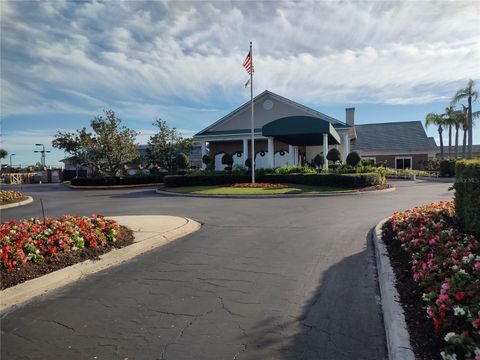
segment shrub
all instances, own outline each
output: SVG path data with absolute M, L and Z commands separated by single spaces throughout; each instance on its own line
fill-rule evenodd
M 183 153 L 179 153 L 177 156 L 177 167 L 180 169 L 184 169 L 188 168 L 189 163 L 189 159 L 187 155 Z
M 440 177 L 455 177 L 455 166 L 456 160 L 450 159 L 445 159 L 440 161 L 439 174 Z
M 233 164 L 233 158 L 230 154 L 226 153 L 222 156 L 221 163 L 223 164 L 231 167 Z
M 360 163 L 361 159 L 360 155 L 356 152 L 354 151 L 349 153 L 346 159 L 347 164 L 353 167 L 355 167 Z
M 245 162 L 245 166 L 250 169 L 251 169 L 252 165 L 252 160 L 250 157 L 246 159 Z
M 377 170 L 370 164 L 363 165 L 357 166 L 356 171 L 356 172 L 361 173 L 367 173 L 374 172 Z
M 296 173 L 303 174 L 307 174 L 311 173 L 312 174 L 316 173 L 315 169 L 309 166 L 299 166 L 285 165 L 275 169 L 274 171 L 270 171 L 269 173 L 282 174 L 292 174 Z
M 357 172 L 356 168 L 353 167 L 347 164 L 343 164 L 331 169 L 331 172 L 334 173 L 344 174 L 351 173 L 355 173 Z
M 455 206 L 457 217 L 464 230 L 468 232 L 480 235 L 480 162 L 479 158 L 474 160 L 465 160 L 457 161 L 455 169 L 456 176 L 454 185 L 455 193 Z
M 324 163 L 324 157 L 319 154 L 318 154 L 314 157 L 313 162 L 316 167 L 322 167 Z
M 202 158 L 202 163 L 206 165 L 206 167 L 208 167 L 211 161 L 210 156 L 208 155 L 203 155 Z
M 328 186 L 346 188 L 358 188 L 383 184 L 385 183 L 385 177 L 381 174 L 375 172 L 367 174 L 322 174 L 268 174 L 257 176 L 256 180 L 259 182 L 280 183 L 289 183 L 316 186 Z M 220 174 L 189 176 L 172 175 L 165 176 L 164 180 L 165 186 L 170 187 L 196 186 L 209 185 L 218 185 L 231 184 L 245 182 L 249 182 L 251 179 L 249 175 L 228 174 L 224 173 Z
M 331 161 L 334 163 L 341 160 L 341 155 L 338 149 L 332 148 L 332 150 L 331 148 L 327 154 L 327 160 Z
M 135 176 L 113 177 L 104 177 L 82 178 L 75 178 L 71 180 L 71 185 L 78 186 L 103 186 L 126 185 L 134 185 L 147 184 L 162 183 L 164 176 L 168 173 L 161 173 L 154 175 Z

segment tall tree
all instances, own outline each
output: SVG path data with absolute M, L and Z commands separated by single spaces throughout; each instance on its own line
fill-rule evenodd
M 165 121 L 161 119 L 158 119 L 152 124 L 158 127 L 158 132 L 150 137 L 148 144 L 150 158 L 153 163 L 170 172 L 176 171 L 177 166 L 177 156 L 181 153 L 188 153 L 193 147 L 193 139 L 183 137 L 176 128 L 170 128 Z
M 121 124 L 121 120 L 117 118 L 113 110 L 104 110 L 105 117 L 98 115 L 91 122 L 91 126 L 95 134 L 93 143 L 94 151 L 99 161 L 100 168 L 104 171 L 113 176 L 126 164 L 136 159 L 139 155 L 136 145 L 135 140 L 138 133 Z
M 462 158 L 466 158 L 467 141 L 468 127 L 468 107 L 462 104 L 462 111 L 461 109 L 462 115 L 462 126 L 463 134 L 462 153 Z
M 440 143 L 441 159 L 445 158 L 444 157 L 444 153 L 443 138 L 442 134 L 443 132 L 443 128 L 445 124 L 445 120 L 443 116 L 439 114 L 433 113 L 429 113 L 426 117 L 425 122 L 425 126 L 428 127 L 429 125 L 433 125 L 437 126 L 437 128 L 439 135 L 440 139 Z
M 452 156 L 452 127 L 455 126 L 455 122 L 454 117 L 455 107 L 452 105 L 448 106 L 450 107 L 445 108 L 445 113 L 443 114 L 445 127 L 446 126 L 448 126 L 448 140 L 449 138 L 448 147 L 448 157 L 451 158 Z
M 461 126 L 462 126 L 465 121 L 465 117 L 463 111 L 459 110 L 457 110 L 453 112 L 452 116 L 453 122 L 455 129 L 455 147 L 454 156 L 456 160 L 458 157 L 458 150 L 459 130 Z
M 0 159 L 3 159 L 7 157 L 8 156 L 8 152 L 4 149 L 0 149 Z
M 471 78 L 468 82 L 466 87 L 457 91 L 452 100 L 452 104 L 455 104 L 459 102 L 464 99 L 467 99 L 468 103 L 468 154 L 467 158 L 470 159 L 472 158 L 473 132 L 473 119 L 472 106 L 472 102 L 474 102 L 478 99 L 479 95 L 478 91 L 474 89 L 475 83 Z
M 87 132 L 86 128 L 81 129 L 73 133 L 67 132 L 58 132 L 52 142 L 52 146 L 62 150 L 71 156 L 71 161 L 76 164 L 76 175 L 78 178 L 79 172 L 79 167 L 86 164 L 97 164 L 97 158 L 94 146 L 94 140 L 91 133 Z

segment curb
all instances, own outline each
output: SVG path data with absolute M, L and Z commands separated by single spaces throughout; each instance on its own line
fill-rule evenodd
M 415 360 L 415 356 L 410 344 L 410 339 L 405 320 L 403 309 L 399 301 L 400 297 L 395 286 L 395 275 L 391 266 L 387 250 L 382 238 L 382 225 L 389 219 L 387 218 L 379 222 L 375 227 L 372 234 L 372 238 L 374 243 L 376 264 L 383 314 L 389 360 Z
M 27 199 L 17 202 L 9 204 L 1 205 L 0 206 L 0 210 L 4 210 L 10 208 L 21 206 L 29 204 L 33 202 L 33 198 L 29 196 L 27 196 Z
M 164 183 L 158 183 L 142 184 L 122 185 L 101 186 L 77 186 L 64 183 L 63 184 L 63 185 L 69 188 L 74 189 L 117 189 L 126 188 L 147 187 L 154 187 L 162 185 Z
M 357 191 L 342 193 L 341 192 L 337 193 L 309 194 L 289 194 L 267 195 L 206 195 L 200 194 L 178 193 L 173 192 L 164 190 L 157 189 L 156 193 L 164 196 L 181 197 L 208 198 L 224 198 L 247 199 L 260 199 L 264 198 L 268 199 L 277 198 L 316 198 L 320 197 L 343 196 L 354 196 L 370 194 L 386 193 L 391 192 L 396 190 L 396 187 L 392 187 L 387 189 L 371 191 Z
M 87 276 L 111 267 L 118 265 L 139 255 L 169 243 L 182 237 L 190 234 L 200 229 L 202 224 L 188 218 L 181 218 L 185 222 L 180 226 L 160 234 L 155 233 L 132 244 L 122 248 L 113 250 L 100 256 L 100 260 L 87 260 L 28 281 L 0 291 L 0 311 L 2 314 L 8 310 L 13 309 L 39 296 L 42 296 L 62 287 L 73 283 Z

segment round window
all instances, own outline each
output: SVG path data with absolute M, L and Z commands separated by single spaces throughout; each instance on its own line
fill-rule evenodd
M 265 100 L 263 103 L 263 108 L 266 110 L 271 110 L 273 107 L 273 102 L 270 100 Z

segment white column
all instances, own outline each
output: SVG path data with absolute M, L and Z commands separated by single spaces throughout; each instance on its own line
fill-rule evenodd
M 249 153 L 248 146 L 248 138 L 244 138 L 243 141 L 243 152 L 242 156 L 243 162 L 242 166 L 245 166 L 245 163 L 248 158 L 248 151 Z
M 327 158 L 328 148 L 328 133 L 324 133 L 323 136 L 323 156 L 324 162 L 323 167 L 324 169 L 328 169 L 328 162 Z
M 201 152 L 202 160 L 201 158 L 202 164 L 202 169 L 206 169 L 206 167 L 207 165 L 203 163 L 203 156 L 206 155 L 207 155 L 206 141 L 202 141 L 201 144 Z
M 289 159 L 288 164 L 290 165 L 294 165 L 294 159 L 295 153 L 294 155 L 295 150 L 294 146 L 290 145 L 289 146 Z
M 273 137 L 269 137 L 267 138 L 268 146 L 268 154 L 269 166 L 270 168 L 274 168 L 274 139 Z
M 299 166 L 299 150 L 298 146 L 295 146 L 295 166 Z
M 350 151 L 349 135 L 348 132 L 344 132 L 342 135 L 343 151 L 342 152 L 343 158 L 342 160 L 345 164 L 346 160 L 346 159 Z

